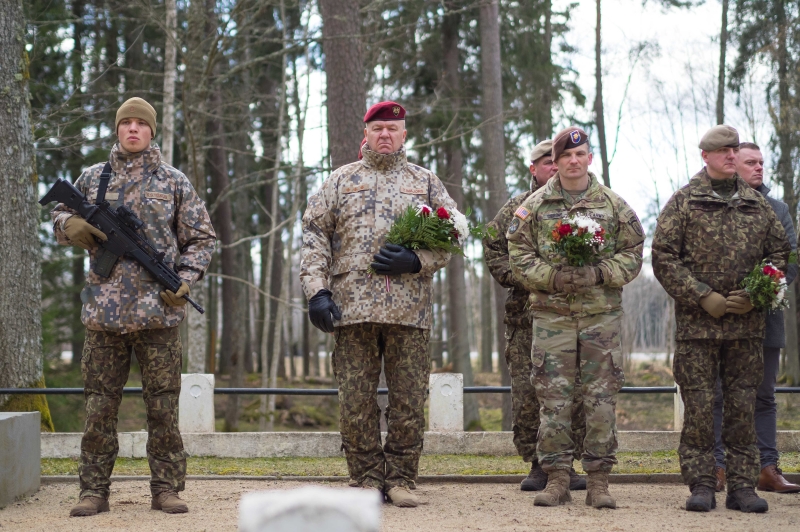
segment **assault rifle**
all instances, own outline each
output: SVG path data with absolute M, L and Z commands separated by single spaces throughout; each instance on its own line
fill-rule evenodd
M 59 179 L 39 202 L 43 206 L 53 201 L 57 201 L 78 212 L 84 219 L 107 235 L 108 240 L 98 242 L 101 248 L 97 255 L 93 271 L 103 277 L 108 278 L 113 267 L 121 256 L 125 256 L 136 261 L 160 283 L 175 294 L 183 282 L 176 272 L 164 261 L 165 253 L 157 251 L 145 237 L 138 233 L 144 224 L 128 207 L 122 205 L 113 211 L 105 197 L 104 189 L 99 204 L 91 204 L 83 194 L 68 181 Z M 205 310 L 188 296 L 183 296 L 200 314 Z

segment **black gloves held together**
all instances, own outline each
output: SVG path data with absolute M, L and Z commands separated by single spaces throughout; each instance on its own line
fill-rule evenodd
M 321 289 L 308 301 L 308 307 L 309 319 L 314 326 L 325 333 L 330 333 L 334 332 L 333 320 L 341 320 L 342 316 L 340 311 L 332 300 L 332 292 L 326 289 Z
M 421 269 L 421 263 L 415 252 L 407 248 L 393 244 L 387 244 L 381 247 L 379 253 L 374 256 L 375 262 L 371 263 L 371 267 L 376 273 L 384 275 L 396 275 L 412 273 L 418 273 Z

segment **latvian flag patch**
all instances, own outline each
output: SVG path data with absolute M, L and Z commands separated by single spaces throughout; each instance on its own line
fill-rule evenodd
M 530 211 L 528 211 L 525 207 L 521 206 L 515 211 L 514 215 L 518 217 L 524 221 L 525 220 L 530 216 Z

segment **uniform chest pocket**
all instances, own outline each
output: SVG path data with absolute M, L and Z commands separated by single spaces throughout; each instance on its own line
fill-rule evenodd
M 725 204 L 717 202 L 695 202 L 690 204 L 690 209 L 693 215 L 702 215 L 702 213 L 712 213 L 721 211 L 725 208 Z
M 761 210 L 757 206 L 746 204 L 741 204 L 737 207 L 737 211 L 742 214 L 749 216 L 759 214 Z
M 171 224 L 174 215 L 175 205 L 173 194 L 164 191 L 148 190 L 144 192 L 143 209 L 143 216 L 142 218 L 146 225 L 151 224 Z
M 340 200 L 341 216 L 346 219 L 353 218 L 364 218 L 374 211 L 375 203 L 374 192 L 368 183 L 361 183 L 359 184 L 348 184 L 341 187 L 340 192 Z

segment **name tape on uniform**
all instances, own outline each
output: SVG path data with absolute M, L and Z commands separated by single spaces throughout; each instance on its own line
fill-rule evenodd
M 148 199 L 157 199 L 161 200 L 168 201 L 172 199 L 172 195 L 170 194 L 151 191 L 146 191 L 144 196 Z
M 405 187 L 401 186 L 400 191 L 401 193 L 419 195 L 427 193 L 425 192 L 427 191 L 423 188 L 417 187 Z

